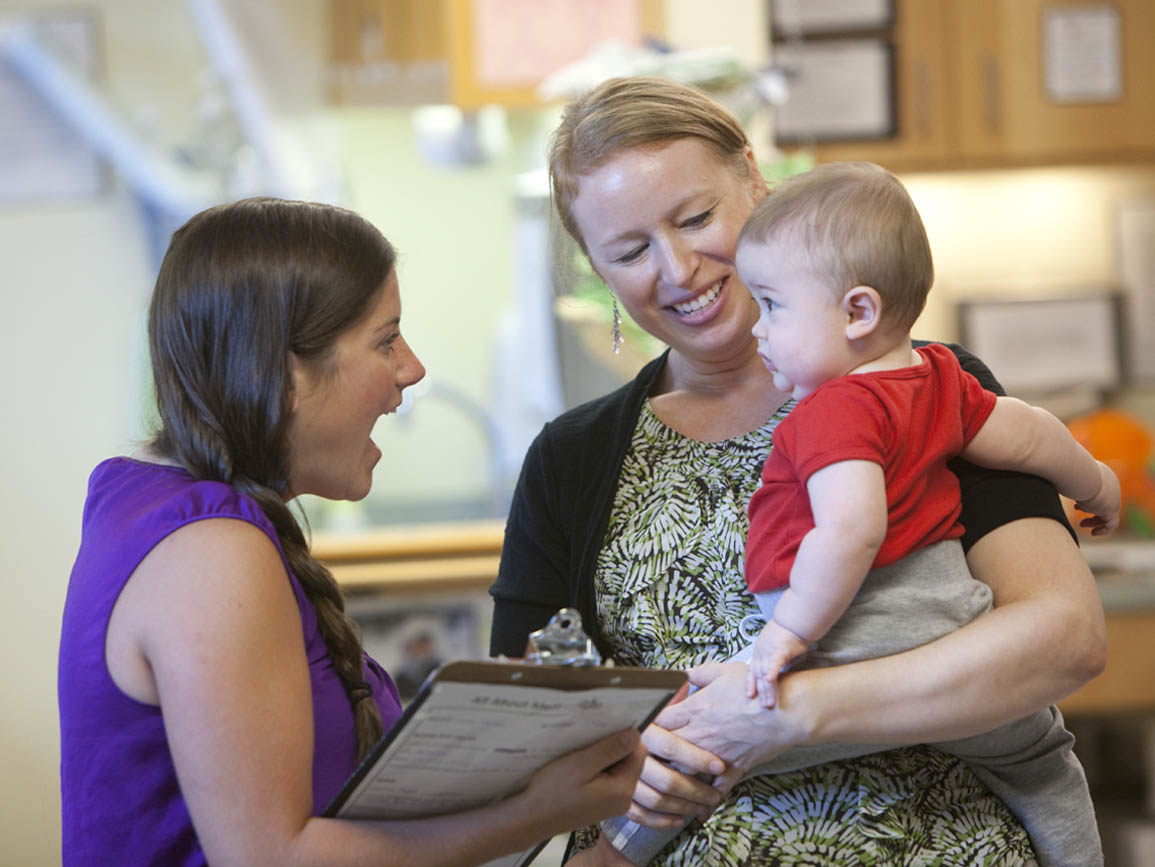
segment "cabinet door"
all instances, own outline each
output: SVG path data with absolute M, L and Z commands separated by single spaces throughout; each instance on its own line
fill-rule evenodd
M 607 40 L 637 46 L 647 37 L 661 37 L 664 26 L 664 0 L 556 0 L 546 3 L 535 0 L 440 0 L 447 8 L 447 48 L 450 60 L 450 90 L 453 103 L 468 110 L 495 103 L 509 107 L 530 107 L 542 104 L 536 89 L 549 74 L 585 56 L 589 51 Z
M 895 101 L 896 135 L 890 139 L 826 144 L 816 147 L 816 156 L 820 162 L 839 160 L 868 160 L 901 171 L 940 167 L 949 159 L 953 136 L 951 68 L 953 45 L 943 38 L 947 23 L 946 0 L 894 0 L 894 23 L 891 31 L 894 51 L 894 78 L 893 97 Z
M 409 0 L 328 0 L 331 35 L 331 98 L 344 103 L 409 105 L 450 102 L 468 110 L 494 104 L 510 107 L 533 107 L 541 104 L 537 88 L 548 74 L 583 57 L 594 47 L 608 40 L 638 45 L 647 37 L 663 37 L 666 0 Z
M 1155 154 L 1155 52 L 1155 3 L 1150 0 L 1111 0 L 1097 3 L 1086 0 L 951 0 L 949 29 L 958 43 L 958 74 L 959 150 L 963 163 L 1000 164 L 1089 161 L 1104 162 L 1138 159 Z M 1121 87 L 1118 97 L 1105 101 L 1058 101 L 1048 92 L 1046 65 L 1048 61 L 1045 34 L 1047 16 L 1074 11 L 1118 15 L 1118 40 L 1113 51 L 1068 58 L 1073 61 L 1109 62 L 1117 56 Z

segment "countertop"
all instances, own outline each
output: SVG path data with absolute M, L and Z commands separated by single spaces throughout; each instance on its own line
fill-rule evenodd
M 1082 541 L 1081 549 L 1096 578 L 1104 608 L 1107 613 L 1150 610 L 1155 609 L 1155 540 L 1112 539 L 1102 541 Z
M 312 552 L 330 567 L 336 579 L 344 588 L 355 591 L 368 590 L 389 594 L 399 594 L 487 589 L 497 573 L 504 534 L 504 519 L 467 522 L 381 527 L 356 532 L 316 533 L 312 541 Z

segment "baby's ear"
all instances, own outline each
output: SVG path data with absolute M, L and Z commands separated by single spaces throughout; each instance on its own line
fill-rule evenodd
M 852 287 L 843 297 L 842 307 L 847 317 L 846 335 L 849 340 L 861 339 L 872 333 L 879 327 L 883 311 L 881 297 L 874 288 L 863 285 Z

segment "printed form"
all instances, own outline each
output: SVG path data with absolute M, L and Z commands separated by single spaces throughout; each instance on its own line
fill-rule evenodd
M 405 819 L 462 811 L 488 804 L 522 790 L 536 770 L 558 757 L 625 728 L 643 726 L 668 701 L 686 676 L 679 672 L 632 671 L 627 669 L 586 669 L 611 685 L 588 688 L 563 688 L 461 680 L 435 680 L 403 718 L 376 755 L 368 759 L 339 798 L 340 806 L 325 813 L 351 819 Z M 527 863 L 540 847 L 491 862 L 492 867 L 509 867 Z M 644 679 L 636 685 L 629 684 L 638 675 Z

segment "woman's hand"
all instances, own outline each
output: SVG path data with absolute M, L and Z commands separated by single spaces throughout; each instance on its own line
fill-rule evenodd
M 789 683 L 793 675 L 785 674 L 780 677 L 781 692 L 777 708 L 770 710 L 762 708 L 757 701 L 747 698 L 748 667 L 742 662 L 707 663 L 690 671 L 690 682 L 699 688 L 682 702 L 667 707 L 655 718 L 655 723 L 688 742 L 721 758 L 726 762 L 723 785 L 787 749 L 807 741 L 805 726 L 791 713 Z
M 564 755 L 539 770 L 531 779 L 525 791 L 518 796 L 523 801 L 526 810 L 536 814 L 534 824 L 542 830 L 542 837 L 566 832 L 627 811 L 646 756 L 646 748 L 636 730 L 627 729 L 606 738 L 586 748 Z
M 680 828 L 684 823 L 683 815 L 694 814 L 704 819 L 717 807 L 723 796 L 745 772 L 791 746 L 805 741 L 803 730 L 788 713 L 788 690 L 778 710 L 766 711 L 756 701 L 746 698 L 747 668 L 744 663 L 708 663 L 690 671 L 690 681 L 699 690 L 667 706 L 643 735 L 649 753 L 627 818 L 652 828 Z M 792 675 L 784 675 L 781 683 L 786 684 Z
M 719 792 L 708 783 L 726 772 L 726 765 L 720 758 L 655 724 L 651 724 L 642 735 L 649 753 L 627 814 L 630 820 L 652 828 L 682 828 L 685 814 L 695 814 L 704 819 L 722 801 Z

